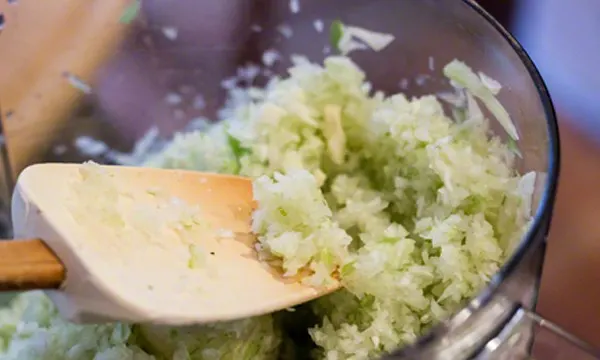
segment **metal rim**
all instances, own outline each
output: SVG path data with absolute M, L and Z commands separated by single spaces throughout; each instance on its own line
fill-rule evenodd
M 467 303 L 463 309 L 469 312 L 474 312 L 487 305 L 498 292 L 500 286 L 506 278 L 513 274 L 516 268 L 521 262 L 529 249 L 534 245 L 536 238 L 541 232 L 547 232 L 547 224 L 551 218 L 556 195 L 559 174 L 560 160 L 560 151 L 558 125 L 554 107 L 547 88 L 537 68 L 527 53 L 513 35 L 508 32 L 494 17 L 473 0 L 462 0 L 463 4 L 470 8 L 496 29 L 499 34 L 506 40 L 520 59 L 529 74 L 531 79 L 537 90 L 539 98 L 544 110 L 548 137 L 548 163 L 546 183 L 535 215 L 531 226 L 512 256 L 508 259 L 494 276 L 486 288 L 480 291 L 478 295 Z M 428 332 L 420 337 L 416 342 L 390 354 L 389 357 L 405 357 L 410 358 L 414 356 L 416 351 L 428 345 L 437 339 L 449 333 L 449 324 L 463 315 L 460 310 L 445 321 L 435 326 Z

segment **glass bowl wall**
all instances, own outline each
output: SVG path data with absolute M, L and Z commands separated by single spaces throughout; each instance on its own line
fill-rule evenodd
M 350 55 L 365 71 L 374 88 L 388 93 L 403 92 L 413 96 L 449 91 L 452 87 L 442 73 L 443 66 L 455 58 L 501 82 L 503 88 L 498 97 L 511 114 L 521 136 L 518 145 L 523 156 L 518 165 L 522 172 L 535 171 L 539 174 L 536 187 L 534 224 L 513 257 L 482 294 L 446 323 L 440 325 L 413 347 L 397 354 L 397 358 L 443 358 L 442 350 L 459 358 L 479 353 L 496 337 L 522 307 L 527 310 L 534 308 L 543 255 L 543 247 L 550 219 L 558 172 L 558 137 L 552 105 L 537 71 L 519 45 L 487 14 L 473 2 L 452 0 L 275 0 L 181 1 L 144 0 L 139 16 L 128 25 L 119 20 L 125 10 L 122 2 L 113 1 L 87 6 L 96 14 L 89 21 L 97 21 L 96 32 L 71 32 L 63 47 L 47 54 L 50 60 L 36 78 L 46 80 L 45 86 L 31 81 L 29 88 L 2 100 L 3 132 L 6 139 L 5 182 L 8 194 L 15 175 L 28 164 L 41 161 L 82 161 L 91 159 L 108 164 L 132 152 L 137 140 L 146 135 L 149 147 L 158 146 L 175 132 L 192 128 L 205 118 L 216 120 L 226 97 L 228 84 L 261 86 L 271 76 L 285 74 L 291 54 L 301 54 L 318 63 L 332 52 L 328 28 L 333 20 L 395 35 L 395 40 L 381 52 L 357 51 Z

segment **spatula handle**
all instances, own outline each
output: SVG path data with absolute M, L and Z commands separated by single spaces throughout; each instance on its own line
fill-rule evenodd
M 65 278 L 65 268 L 50 248 L 48 248 L 40 239 L 30 239 L 26 240 L 0 240 L 0 291 L 18 291 L 40 289 L 55 289 L 59 288 Z

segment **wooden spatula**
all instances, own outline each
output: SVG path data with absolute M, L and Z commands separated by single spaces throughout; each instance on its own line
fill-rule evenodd
M 302 284 L 296 279 L 284 278 L 279 271 L 259 261 L 255 249 L 256 240 L 251 231 L 251 216 L 254 206 L 251 180 L 240 177 L 186 171 L 84 164 L 41 164 L 28 167 L 19 176 L 13 197 L 12 212 L 15 237 L 23 240 L 0 242 L 0 290 L 46 289 L 63 316 L 77 322 L 129 321 L 179 325 L 227 320 L 263 314 L 294 306 L 336 290 L 340 284 L 333 284 L 324 288 L 314 288 Z

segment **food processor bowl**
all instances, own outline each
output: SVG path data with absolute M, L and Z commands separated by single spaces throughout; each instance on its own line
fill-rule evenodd
M 136 163 L 149 151 L 158 148 L 176 132 L 203 126 L 205 119 L 216 119 L 231 86 L 262 86 L 272 76 L 285 74 L 291 55 L 300 54 L 318 63 L 334 52 L 330 40 L 330 25 L 336 21 L 394 35 L 396 39 L 382 51 L 355 51 L 349 56 L 363 68 L 374 88 L 389 93 L 403 92 L 411 96 L 446 92 L 453 89 L 441 72 L 444 65 L 456 58 L 503 84 L 498 98 L 512 116 L 521 137 L 517 144 L 523 157 L 517 163 L 520 172 L 537 172 L 533 204 L 534 218 L 530 228 L 508 261 L 480 294 L 449 319 L 433 328 L 416 342 L 390 355 L 388 359 L 529 359 L 532 351 L 547 360 L 567 352 L 578 359 L 597 358 L 593 350 L 534 313 L 559 170 L 559 144 L 556 120 L 550 97 L 536 68 L 516 40 L 475 2 L 452 0 L 276 0 L 179 1 L 145 0 L 140 3 L 116 0 L 92 1 L 54 0 L 64 4 L 62 13 L 55 13 L 54 29 L 48 19 L 39 27 L 32 2 L 22 1 L 23 7 L 10 9 L 6 27 L 0 38 L 0 49 L 15 48 L 14 53 L 0 62 L 14 61 L 10 73 L 0 73 L 0 105 L 2 109 L 5 205 L 16 175 L 27 165 L 41 161 L 95 161 L 103 163 Z M 43 49 L 18 43 L 25 37 L 49 42 Z M 11 29 L 11 17 L 18 25 Z

